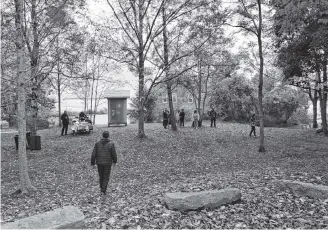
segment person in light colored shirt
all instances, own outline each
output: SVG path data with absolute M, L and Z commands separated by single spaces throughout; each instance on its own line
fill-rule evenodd
M 194 110 L 193 118 L 194 124 L 194 128 L 197 129 L 198 127 L 199 115 L 197 111 L 198 110 Z
M 176 123 L 179 124 L 180 119 L 179 114 L 180 116 L 180 110 L 178 110 L 176 114 Z

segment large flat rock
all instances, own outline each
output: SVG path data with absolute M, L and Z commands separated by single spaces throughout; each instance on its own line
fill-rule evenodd
M 40 214 L 33 216 L 17 220 L 11 223 L 4 224 L 1 228 L 4 229 L 80 229 L 85 228 L 84 221 L 84 215 L 82 211 L 76 207 L 72 206 L 65 206 L 65 207 L 57 209 Z
M 184 211 L 195 210 L 203 208 L 209 208 L 213 209 L 218 207 L 222 205 L 233 203 L 241 199 L 241 193 L 239 189 L 235 188 L 226 188 L 226 189 L 195 192 L 170 193 L 168 193 L 164 196 L 164 202 L 168 209 L 175 210 Z
M 306 183 L 297 181 L 285 180 L 276 180 L 275 183 L 278 189 L 281 190 L 289 190 L 293 192 L 295 194 L 301 196 L 306 196 L 311 198 L 324 199 L 328 199 L 328 186 L 312 184 L 313 183 Z

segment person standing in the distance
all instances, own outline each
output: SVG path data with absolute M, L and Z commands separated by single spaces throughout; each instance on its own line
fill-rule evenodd
M 193 121 L 194 125 L 194 128 L 197 129 L 199 124 L 198 125 L 199 119 L 199 115 L 197 111 L 198 110 L 194 110 L 193 119 L 194 123 Z
M 165 129 L 167 128 L 168 124 L 168 114 L 166 108 L 163 112 L 163 125 Z
M 79 121 L 84 121 L 86 116 L 84 112 L 82 110 L 79 115 Z
M 179 114 L 180 126 L 183 126 L 184 128 L 184 124 L 185 114 L 184 110 L 183 108 Z
M 65 131 L 65 135 L 67 135 L 67 133 L 69 122 L 69 118 L 66 111 L 63 111 L 65 112 L 61 115 L 62 125 L 62 129 L 61 133 L 62 137 L 64 135 L 64 131 Z
M 211 127 L 213 127 L 213 124 L 215 128 L 216 126 L 216 120 L 217 114 L 215 110 L 214 109 L 213 107 L 211 111 L 210 112 Z
M 108 131 L 104 131 L 102 135 L 103 138 L 95 144 L 91 157 L 91 164 L 92 166 L 96 164 L 97 164 L 99 179 L 100 188 L 103 195 L 107 194 L 106 193 L 107 188 L 110 176 L 111 168 L 112 164 L 116 165 L 117 161 L 117 156 L 115 147 L 114 143 L 110 142 L 109 137 L 109 133 Z
M 179 124 L 180 120 L 180 118 L 179 120 L 180 110 L 177 110 L 176 117 L 176 123 Z
M 256 138 L 256 131 L 255 127 L 256 123 L 255 114 L 252 114 L 250 119 L 251 131 L 249 135 L 251 138 L 251 136 L 254 131 L 254 135 Z

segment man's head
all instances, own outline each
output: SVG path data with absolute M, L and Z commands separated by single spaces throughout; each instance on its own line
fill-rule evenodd
M 64 111 L 64 114 L 67 114 L 67 111 Z
M 184 109 L 180 110 L 183 112 L 184 112 Z
M 103 138 L 109 138 L 109 132 L 108 131 L 104 131 L 102 135 Z

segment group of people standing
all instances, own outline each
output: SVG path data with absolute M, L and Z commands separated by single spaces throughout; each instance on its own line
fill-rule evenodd
M 67 113 L 67 111 L 63 111 L 65 112 L 61 115 L 62 124 L 62 128 L 61 135 L 63 136 L 65 131 L 65 135 L 67 135 L 68 128 L 69 122 L 69 117 Z M 79 114 L 79 121 L 81 121 L 81 122 L 86 120 L 87 118 L 86 114 L 82 111 Z
M 194 129 L 198 129 L 201 125 L 202 120 L 201 122 L 200 116 L 197 110 L 194 110 L 193 114 L 192 115 L 192 126 Z M 171 123 L 170 115 L 170 111 L 166 108 L 163 112 L 163 125 L 166 130 Z M 176 114 L 176 120 L 177 124 L 180 124 L 183 128 L 185 119 L 185 114 L 184 109 L 180 110 L 182 111 L 178 110 Z M 252 136 L 253 133 L 256 138 L 256 115 L 252 113 L 250 120 L 251 131 L 248 136 Z M 216 127 L 217 112 L 216 112 L 213 107 L 209 113 L 209 115 L 211 123 L 210 127 Z
M 197 110 L 194 110 L 192 117 L 193 123 L 192 122 L 192 127 L 194 127 L 196 129 L 201 126 L 201 121 L 200 116 Z M 176 121 L 179 125 L 180 123 L 180 127 L 184 127 L 185 115 L 184 109 L 181 109 L 181 111 L 179 110 L 177 111 L 176 116 Z M 171 124 L 170 113 L 168 109 L 165 109 L 163 112 L 163 125 L 165 129 Z M 212 110 L 210 111 L 211 127 L 216 127 L 216 121 L 217 115 L 216 111 L 212 108 Z
M 170 113 L 168 109 L 165 109 L 163 112 L 163 125 L 165 129 L 171 124 Z M 176 116 L 176 122 L 181 125 L 179 126 L 184 126 L 185 114 L 184 109 L 180 110 L 182 111 L 178 110 Z

